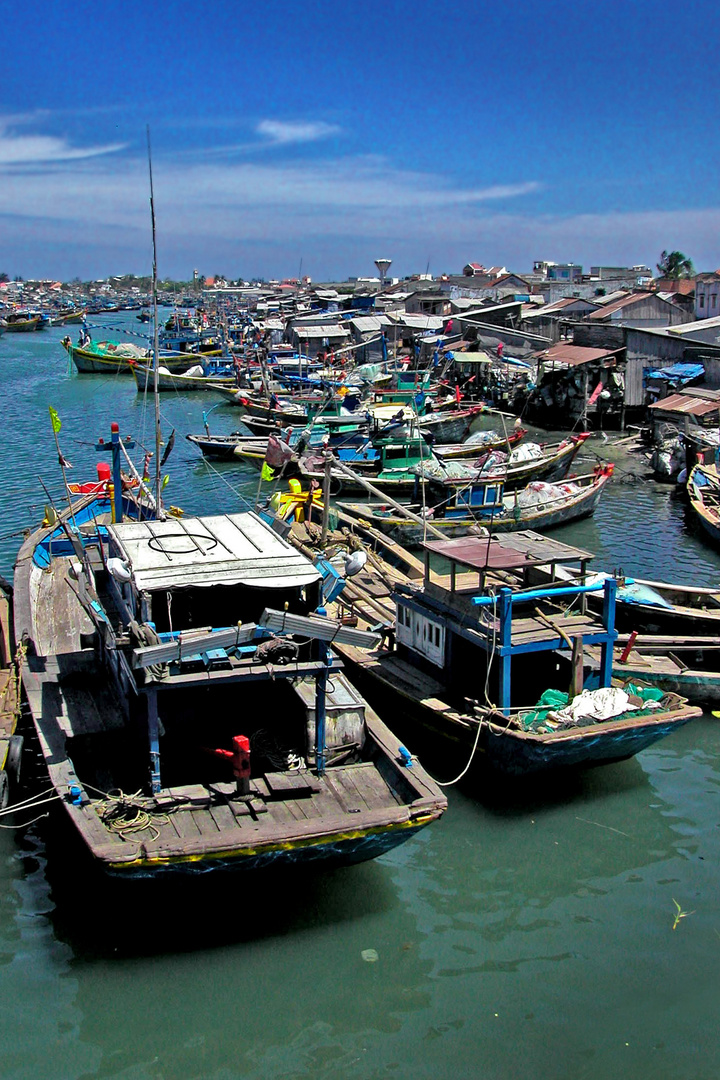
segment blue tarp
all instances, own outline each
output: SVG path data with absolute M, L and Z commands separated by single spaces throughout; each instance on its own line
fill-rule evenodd
M 685 384 L 704 375 L 704 366 L 701 364 L 685 363 L 679 363 L 662 369 L 652 370 L 647 370 L 644 376 L 648 379 L 662 379 L 682 384 Z

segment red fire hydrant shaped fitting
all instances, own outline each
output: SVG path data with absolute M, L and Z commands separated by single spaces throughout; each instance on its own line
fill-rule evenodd
M 239 735 L 232 738 L 233 750 L 214 749 L 210 752 L 218 757 L 231 762 L 236 783 L 238 794 L 248 794 L 250 790 L 250 778 L 251 774 L 250 757 L 250 743 L 249 738 L 243 735 Z

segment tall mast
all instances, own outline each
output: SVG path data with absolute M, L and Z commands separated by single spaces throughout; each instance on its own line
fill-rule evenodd
M 146 129 L 147 137 L 152 233 L 153 258 L 152 277 L 153 317 L 154 334 L 153 339 L 153 385 L 155 416 L 155 487 L 156 513 L 160 516 L 161 498 L 161 480 L 160 476 L 161 468 L 160 462 L 161 458 L 160 450 L 161 446 L 161 424 L 160 420 L 158 359 L 159 349 L 157 295 L 157 263 L 156 232 L 153 180 L 149 124 Z

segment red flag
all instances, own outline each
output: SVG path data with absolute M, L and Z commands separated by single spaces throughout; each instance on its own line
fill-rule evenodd
M 603 389 L 603 383 L 600 379 L 592 393 L 588 399 L 588 405 L 591 405 L 595 403 L 599 397 Z

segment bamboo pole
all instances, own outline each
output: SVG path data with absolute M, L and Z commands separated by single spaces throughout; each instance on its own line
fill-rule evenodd
M 430 525 L 420 516 L 416 514 L 384 492 L 377 488 L 343 463 L 336 460 L 333 464 L 333 470 L 338 471 L 359 483 L 371 493 L 394 508 L 402 515 L 426 528 L 428 532 L 437 539 L 447 540 L 447 538 L 441 531 Z

